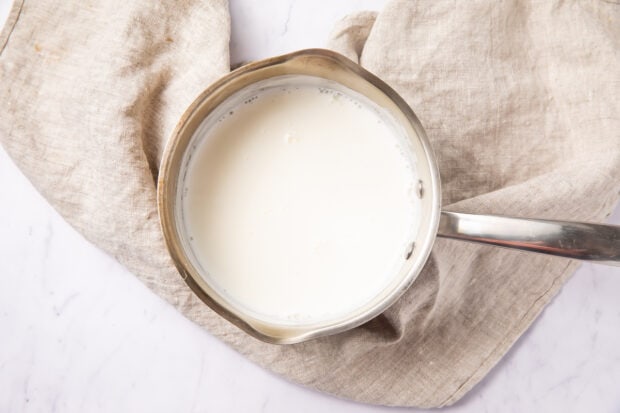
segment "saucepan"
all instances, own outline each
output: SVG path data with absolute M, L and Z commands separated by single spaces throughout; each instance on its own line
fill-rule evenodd
M 248 64 L 232 72 L 211 86 L 194 101 L 181 118 L 167 146 L 162 160 L 158 184 L 158 205 L 162 230 L 171 256 L 185 282 L 202 301 L 216 312 L 249 334 L 263 341 L 280 344 L 295 343 L 352 329 L 380 314 L 398 299 L 411 285 L 425 265 L 437 236 L 498 246 L 612 265 L 620 265 L 620 226 L 450 212 L 441 210 L 440 177 L 435 157 L 422 125 L 407 103 L 382 80 L 342 55 L 323 49 L 309 49 Z M 186 160 L 193 147 L 192 142 L 197 134 L 204 133 L 205 120 L 232 96 L 270 79 L 288 79 L 294 83 L 296 76 L 308 76 L 334 84 L 364 96 L 389 112 L 406 133 L 410 149 L 415 156 L 419 179 L 416 190 L 420 201 L 420 227 L 402 269 L 394 281 L 365 304 L 338 318 L 314 323 L 280 323 L 256 317 L 232 300 L 211 281 L 205 271 L 197 264 L 180 218 L 181 213 L 182 181 L 186 172 Z

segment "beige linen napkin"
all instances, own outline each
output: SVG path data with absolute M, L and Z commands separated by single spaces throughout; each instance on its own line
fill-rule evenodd
M 57 210 L 89 240 L 117 258 L 148 286 L 185 315 L 256 362 L 295 381 L 326 392 L 365 402 L 393 405 L 442 406 L 456 402 L 490 370 L 531 323 L 577 266 L 570 261 L 438 239 L 428 265 L 410 290 L 384 314 L 354 331 L 293 346 L 274 346 L 255 341 L 213 313 L 193 296 L 173 267 L 162 240 L 157 217 L 154 180 L 163 147 L 181 113 L 199 92 L 228 70 L 229 17 L 226 0 L 84 1 L 18 0 L 0 39 L 0 140 L 17 164 Z M 611 211 L 620 190 L 620 6 L 605 1 L 526 1 L 392 2 L 380 13 L 359 13 L 338 23 L 330 45 L 365 66 L 398 90 L 414 109 L 425 126 L 438 158 L 443 182 L 443 204 L 448 210 L 576 220 L 601 221 Z

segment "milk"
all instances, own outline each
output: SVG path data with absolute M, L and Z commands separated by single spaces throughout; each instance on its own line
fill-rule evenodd
M 362 308 L 395 279 L 408 256 L 419 225 L 419 201 L 415 189 L 418 181 L 414 160 L 410 158 L 400 131 L 386 112 L 361 96 L 349 91 L 307 84 L 266 88 L 242 99 L 223 113 L 196 140 L 184 176 L 183 219 L 191 249 L 206 281 L 228 300 L 259 319 L 281 323 L 312 323 L 335 319 Z

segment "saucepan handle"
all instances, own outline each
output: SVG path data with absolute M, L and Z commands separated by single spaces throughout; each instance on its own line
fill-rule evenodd
M 438 231 L 438 236 L 540 253 L 616 266 L 620 266 L 620 226 L 549 220 L 520 218 L 501 216 L 468 214 L 442 211 Z

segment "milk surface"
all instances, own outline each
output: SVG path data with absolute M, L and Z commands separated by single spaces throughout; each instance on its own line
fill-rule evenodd
M 308 85 L 296 87 L 272 87 L 240 101 L 216 121 L 196 143 L 185 173 L 183 207 L 184 223 L 194 255 L 205 273 L 204 278 L 226 297 L 258 318 L 281 323 L 304 323 L 325 322 L 361 308 L 397 277 L 418 230 L 419 202 L 414 190 L 418 181 L 413 160 L 409 158 L 397 129 L 383 111 L 364 98 L 332 89 Z

